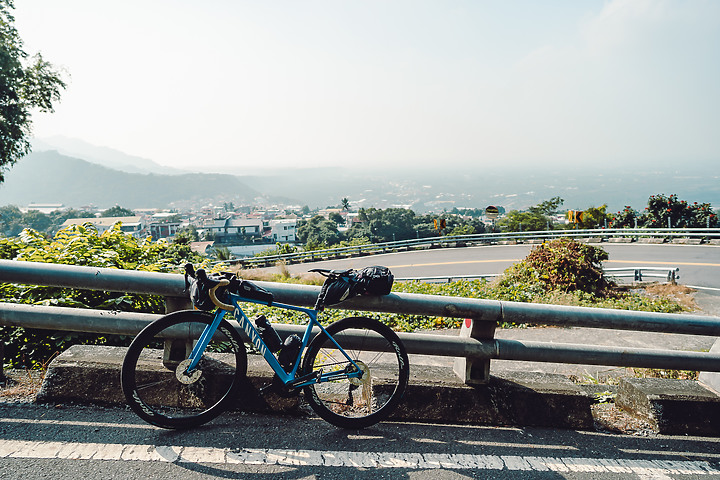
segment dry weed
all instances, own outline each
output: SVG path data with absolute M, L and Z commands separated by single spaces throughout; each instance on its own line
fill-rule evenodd
M 4 372 L 7 378 L 4 384 L 0 384 L 0 400 L 5 401 L 32 401 L 37 393 L 40 389 L 45 374 L 45 370 L 8 370 Z
M 695 290 L 686 286 L 682 285 L 666 283 L 650 284 L 644 288 L 645 294 L 651 297 L 662 298 L 666 298 L 675 301 L 685 308 L 691 311 L 697 310 L 698 306 L 694 298 Z

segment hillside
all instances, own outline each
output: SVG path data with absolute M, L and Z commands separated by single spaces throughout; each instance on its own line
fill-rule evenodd
M 198 174 L 150 174 L 115 170 L 107 164 L 101 165 L 51 151 L 30 154 L 7 172 L 5 184 L 0 184 L 0 204 L 24 206 L 30 203 L 59 203 L 75 208 L 91 204 L 105 209 L 117 204 L 129 208 L 161 208 L 196 209 L 209 203 L 220 205 L 231 202 L 237 205 L 250 204 L 307 205 L 311 208 L 339 205 L 342 198 L 348 198 L 353 209 L 364 207 L 408 207 L 417 213 L 438 212 L 455 208 L 483 208 L 489 205 L 503 206 L 506 210 L 523 209 L 558 195 L 564 199 L 563 208 L 580 209 L 607 204 L 609 212 L 617 212 L 627 204 L 640 211 L 644 208 L 650 195 L 676 193 L 684 200 L 710 203 L 717 208 L 720 204 L 720 178 L 709 165 L 686 163 L 681 170 L 672 165 L 657 165 L 652 170 L 638 164 L 592 170 L 584 168 L 553 170 L 543 168 L 507 171 L 500 168 L 492 170 L 479 164 L 475 169 L 447 169 L 431 166 L 409 170 L 390 166 L 382 170 L 348 167 L 283 169 L 262 175 Z
M 113 169 L 131 173 L 153 173 L 162 175 L 192 173 L 188 171 L 176 169 L 158 164 L 148 159 L 127 154 L 111 148 L 91 144 L 79 139 L 60 136 L 55 136 L 44 138 L 33 138 L 32 143 L 32 152 L 55 151 L 65 156 L 84 160 Z
M 21 206 L 31 203 L 61 203 L 75 208 L 91 204 L 104 208 L 118 204 L 127 208 L 166 208 L 177 204 L 189 202 L 196 204 L 221 201 L 226 197 L 230 201 L 251 201 L 260 194 L 249 187 L 237 177 L 229 175 L 213 174 L 158 175 L 121 172 L 82 160 L 65 156 L 51 150 L 28 155 L 7 172 L 5 182 L 0 185 L 0 205 L 12 204 Z

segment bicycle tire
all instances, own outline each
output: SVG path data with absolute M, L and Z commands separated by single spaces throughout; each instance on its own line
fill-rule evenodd
M 145 327 L 134 339 L 128 349 L 121 369 L 121 383 L 123 392 L 131 409 L 148 423 L 164 428 L 173 429 L 189 428 L 203 424 L 215 418 L 224 410 L 235 395 L 247 371 L 247 356 L 242 337 L 225 319 L 221 321 L 216 333 L 202 357 L 194 375 L 183 374 L 182 360 L 187 359 L 194 341 L 198 339 L 204 328 L 213 322 L 213 315 L 197 311 L 178 311 L 162 317 Z M 173 337 L 174 348 L 167 348 L 167 337 Z
M 321 418 L 340 428 L 357 429 L 368 427 L 385 419 L 394 411 L 401 401 L 407 386 L 409 377 L 409 364 L 406 349 L 395 332 L 385 325 L 374 319 L 363 317 L 349 317 L 333 323 L 327 327 L 327 332 L 365 372 L 361 379 L 347 379 L 317 383 L 304 387 L 304 399 Z M 322 368 L 324 373 L 354 368 L 322 331 L 311 342 L 303 359 L 302 371 L 305 375 Z

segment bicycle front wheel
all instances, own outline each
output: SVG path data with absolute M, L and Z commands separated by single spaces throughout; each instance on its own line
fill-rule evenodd
M 409 377 L 408 357 L 404 346 L 395 332 L 377 320 L 363 317 L 351 317 L 337 321 L 327 327 L 327 332 L 363 372 L 359 378 L 350 378 L 346 375 L 358 371 L 329 337 L 322 332 L 313 339 L 304 357 L 302 367 L 303 374 L 321 370 L 325 376 L 336 373 L 338 377 L 304 387 L 305 399 L 319 416 L 333 425 L 343 428 L 363 428 L 374 424 L 388 417 L 399 404 L 407 386 Z
M 247 371 L 247 357 L 242 339 L 236 330 L 226 321 L 222 320 L 195 370 L 188 371 L 188 356 L 206 326 L 212 324 L 213 316 L 199 311 L 180 311 L 161 317 L 142 330 L 130 345 L 124 359 L 121 374 L 122 389 L 129 405 L 144 420 L 159 427 L 175 429 L 193 427 L 207 422 L 219 415 L 234 396 Z

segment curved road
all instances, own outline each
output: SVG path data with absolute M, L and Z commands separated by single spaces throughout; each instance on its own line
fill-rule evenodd
M 457 248 L 449 248 L 404 252 L 300 264 L 287 266 L 291 274 L 300 274 L 312 268 L 360 268 L 370 265 L 383 265 L 389 267 L 397 278 L 455 275 L 477 275 L 502 273 L 506 268 L 527 256 L 533 245 L 500 245 Z M 720 246 L 704 245 L 698 246 L 663 244 L 659 245 L 639 244 L 611 244 L 605 243 L 600 246 L 609 253 L 609 260 L 603 264 L 606 268 L 629 267 L 679 267 L 680 280 L 682 284 L 699 287 L 720 293 Z

